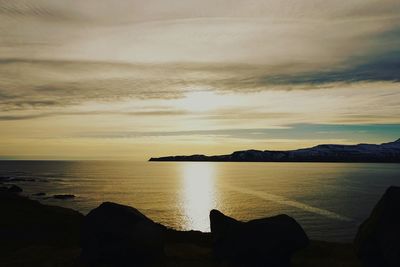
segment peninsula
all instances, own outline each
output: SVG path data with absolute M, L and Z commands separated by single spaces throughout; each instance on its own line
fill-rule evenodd
M 148 161 L 201 161 L 224 162 L 366 162 L 370 163 L 374 162 L 381 163 L 400 163 L 400 139 L 393 142 L 378 144 L 336 145 L 338 144 L 326 144 L 318 145 L 313 147 L 294 150 L 283 151 L 263 150 L 251 150 L 237 151 L 227 155 L 220 155 L 208 156 L 199 154 L 186 156 L 171 156 L 152 158 Z

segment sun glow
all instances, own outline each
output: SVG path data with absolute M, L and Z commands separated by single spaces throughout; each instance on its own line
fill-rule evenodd
M 182 201 L 182 207 L 185 218 L 185 228 L 190 229 L 204 231 L 210 231 L 209 220 L 209 213 L 211 209 L 215 208 L 216 204 L 215 181 L 215 167 L 213 163 L 199 162 L 197 163 L 182 163 L 182 179 L 183 184 Z
M 216 94 L 212 92 L 202 91 L 197 91 L 193 92 L 187 93 L 185 97 L 176 101 L 176 107 L 190 111 L 195 112 L 208 111 L 216 109 L 222 107 L 224 107 L 229 104 L 227 100 L 224 96 Z

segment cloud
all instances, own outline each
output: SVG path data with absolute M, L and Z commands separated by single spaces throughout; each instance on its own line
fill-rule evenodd
M 272 142 L 289 147 L 298 139 L 303 144 L 313 144 L 325 140 L 340 140 L 344 142 L 377 142 L 397 139 L 399 134 L 400 102 L 399 82 L 400 78 L 400 6 L 397 0 L 339 0 L 335 1 L 317 0 L 185 0 L 126 0 L 122 1 L 100 0 L 0 0 L 0 140 L 5 155 L 47 155 L 52 158 L 86 154 L 95 157 L 131 155 L 157 150 L 171 155 L 184 148 L 192 152 L 195 146 L 213 153 L 220 149 L 227 151 L 254 146 L 265 148 Z M 38 138 L 42 142 L 31 142 Z
M 273 17 L 296 18 L 327 18 L 331 19 L 344 18 L 384 17 L 397 15 L 399 8 L 395 0 L 386 0 L 384 4 L 379 1 L 370 0 L 340 1 L 327 2 L 322 0 L 308 0 L 300 2 L 293 0 L 282 0 L 278 1 L 272 0 L 206 0 L 202 1 L 188 0 L 183 2 L 179 0 L 171 0 L 167 2 L 160 0 L 149 0 L 144 3 L 140 0 L 127 0 L 116 3 L 110 0 L 71 0 L 67 3 L 62 0 L 22 0 L 16 1 L 0 0 L 1 13 L 21 15 L 21 16 L 32 15 L 40 17 L 44 14 L 78 14 L 83 17 L 89 17 L 97 20 L 130 21 L 164 20 L 180 18 L 203 17 Z
M 67 3 L 61 0 L 13 1 L 2 0 L 0 4 L 0 24 L 3 25 L 0 42 L 0 55 L 14 57 L 45 59 L 68 59 L 94 61 L 114 61 L 158 63 L 185 62 L 218 62 L 258 64 L 287 65 L 298 63 L 309 63 L 313 66 L 339 63 L 353 53 L 367 53 L 378 34 L 398 27 L 400 9 L 396 0 L 388 0 L 383 4 L 374 0 L 352 1 L 333 1 L 309 0 L 300 2 L 295 0 L 275 1 L 248 0 L 244 1 L 221 0 L 213 1 L 170 1 L 154 0 L 144 3 L 140 0 L 120 1 L 116 4 L 109 0 L 72 0 Z
M 396 52 L 385 55 L 380 58 L 376 58 L 364 64 L 361 64 L 338 70 L 318 71 L 292 75 L 285 75 L 265 76 L 262 80 L 265 84 L 288 85 L 294 85 L 298 84 L 313 85 L 335 83 L 339 83 L 374 82 L 379 81 L 400 82 L 400 51 L 396 51 Z
M 79 133 L 79 137 L 88 138 L 98 138 L 102 139 L 117 138 L 142 138 L 155 137 L 159 138 L 166 137 L 190 137 L 190 136 L 215 138 L 220 136 L 226 140 L 231 139 L 254 140 L 291 140 L 308 140 L 313 139 L 324 140 L 336 140 L 339 136 L 343 140 L 357 140 L 357 138 L 362 138 L 366 140 L 370 138 L 380 138 L 389 141 L 398 140 L 400 132 L 400 124 L 369 124 L 361 125 L 315 124 L 289 124 L 281 127 L 271 128 L 235 129 L 236 128 L 226 129 L 204 130 L 180 131 L 150 131 L 146 132 L 134 131 L 93 132 Z M 363 135 L 359 136 L 362 131 Z
M 114 5 L 105 0 L 97 1 L 90 0 L 68 2 L 55 0 L 21 1 L 0 1 L 0 21 L 2 28 L 0 36 L 0 111 L 3 120 L 31 119 L 75 114 L 70 111 L 92 103 L 110 104 L 114 109 L 96 110 L 97 114 L 119 115 L 124 114 L 113 104 L 125 101 L 175 100 L 195 91 L 211 91 L 217 94 L 237 94 L 288 90 L 305 92 L 323 89 L 338 90 L 338 94 L 343 94 L 341 88 L 346 87 L 348 91 L 363 90 L 366 84 L 378 90 L 391 87 L 400 81 L 400 49 L 399 6 L 396 1 L 338 1 L 327 2 L 318 0 L 296 1 L 234 1 L 228 0 L 208 1 L 145 1 L 121 1 Z M 195 116 L 197 120 L 223 121 L 227 122 L 236 120 L 301 119 L 302 113 L 286 112 L 279 109 L 271 110 L 244 111 L 234 107 L 228 112 L 218 111 L 207 114 L 184 114 Z M 392 109 L 388 111 L 389 104 L 380 102 L 387 97 L 373 95 L 373 100 L 385 105 L 386 115 L 374 109 L 375 114 L 366 114 L 362 110 L 367 104 L 346 115 L 341 110 L 339 118 L 328 118 L 344 122 L 358 119 L 364 123 L 372 118 L 392 121 L 399 103 L 392 103 Z M 165 114 L 173 116 L 181 112 L 169 108 L 161 111 L 144 111 L 135 115 L 140 116 Z M 86 111 L 74 115 L 91 115 Z M 295 109 L 292 102 L 286 109 Z M 328 93 L 333 100 L 336 94 Z
M 270 90 L 304 90 L 340 87 L 340 84 L 354 84 L 370 82 L 386 82 L 395 83 L 400 81 L 400 53 L 391 53 L 354 66 L 353 65 L 331 70 L 285 73 L 287 70 L 281 71 L 282 67 L 278 66 L 239 64 L 217 64 L 186 63 L 176 64 L 137 64 L 73 61 L 55 61 L 11 59 L 0 60 L 0 110 L 4 111 L 61 107 L 81 104 L 88 101 L 114 102 L 126 99 L 171 99 L 183 97 L 185 93 L 196 91 L 235 92 L 243 93 Z
M 233 109 L 233 108 L 227 109 L 220 109 L 215 111 L 209 112 L 206 114 L 199 114 L 195 119 L 208 120 L 218 120 L 222 121 L 227 120 L 233 121 L 242 120 L 255 120 L 280 119 L 295 118 L 297 114 L 290 112 L 265 112 L 254 110 L 250 108 L 237 108 Z
M 59 116 L 104 116 L 108 115 L 131 116 L 174 116 L 187 115 L 188 113 L 182 110 L 160 110 L 138 111 L 125 111 L 127 112 L 119 111 L 113 111 L 96 110 L 92 111 L 88 111 L 70 112 L 66 111 L 62 112 L 47 112 L 43 113 L 39 112 L 35 114 L 22 114 L 4 115 L 0 115 L 0 121 L 7 121 L 22 120 L 43 118 Z

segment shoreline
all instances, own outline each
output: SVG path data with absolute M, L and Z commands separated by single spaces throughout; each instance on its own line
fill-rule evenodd
M 87 266 L 79 260 L 81 250 L 82 226 L 85 216 L 74 210 L 57 206 L 42 204 L 38 201 L 13 193 L 0 193 L 0 205 L 6 218 L 0 222 L 3 234 L 7 233 L 0 243 L 1 252 L 0 266 L 20 266 L 24 265 L 35 266 L 44 266 L 43 262 L 47 262 L 49 266 Z M 215 260 L 212 252 L 213 240 L 212 233 L 196 231 L 180 231 L 165 227 L 165 242 L 163 264 L 154 266 L 226 266 Z M 292 258 L 292 266 L 302 267 L 307 266 L 338 266 L 338 262 L 343 266 L 351 267 L 361 266 L 354 253 L 353 244 L 345 243 L 310 240 L 309 246 L 295 253 Z M 41 229 L 41 232 L 27 233 L 28 228 Z M 31 217 L 27 218 L 30 213 Z
M 394 141 L 380 144 L 364 144 L 364 143 L 353 145 L 322 144 L 311 147 L 289 150 L 258 150 L 252 149 L 232 152 L 231 154 L 217 155 L 205 155 L 201 154 L 155 157 L 150 158 L 148 161 L 168 161 L 177 162 L 181 161 L 198 162 L 313 162 L 362 163 L 400 163 L 400 138 Z

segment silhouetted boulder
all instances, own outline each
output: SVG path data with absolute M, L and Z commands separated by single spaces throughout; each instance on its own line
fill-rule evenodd
M 69 194 L 59 194 L 57 195 L 53 195 L 53 198 L 56 199 L 64 200 L 71 199 L 75 198 L 75 195 Z
M 246 222 L 241 222 L 227 216 L 216 210 L 211 210 L 210 215 L 211 231 L 214 238 L 214 252 L 216 257 L 222 260 L 247 266 L 272 266 L 276 267 L 289 266 L 292 254 L 298 250 L 307 246 L 309 241 L 307 235 L 299 224 L 292 218 L 286 215 L 280 215 L 272 217 L 253 220 Z
M 112 266 L 136 266 L 160 259 L 163 256 L 165 227 L 155 223 L 137 210 L 131 207 L 109 202 L 105 202 L 95 209 L 90 212 L 85 218 L 82 239 L 82 251 L 81 258 L 86 262 L 95 266 L 98 264 L 108 264 Z
M 44 205 L 37 201 L 31 200 L 18 194 L 6 192 L 0 192 L 0 208 L 1 212 L 0 229 L 0 247 L 5 248 L 18 248 L 27 247 L 35 245 L 46 246 L 60 246 L 79 245 L 79 240 L 80 228 L 83 221 L 83 215 L 76 211 L 61 207 Z
M 214 237 L 217 238 L 224 235 L 229 232 L 231 228 L 236 226 L 240 222 L 230 217 L 225 215 L 221 212 L 217 210 L 211 210 L 210 213 L 210 229 Z
M 357 254 L 365 266 L 372 267 L 396 267 L 400 266 L 400 187 L 390 187 L 382 197 L 373 210 L 369 218 L 364 223 L 360 225 L 358 232 L 355 239 L 355 246 Z

